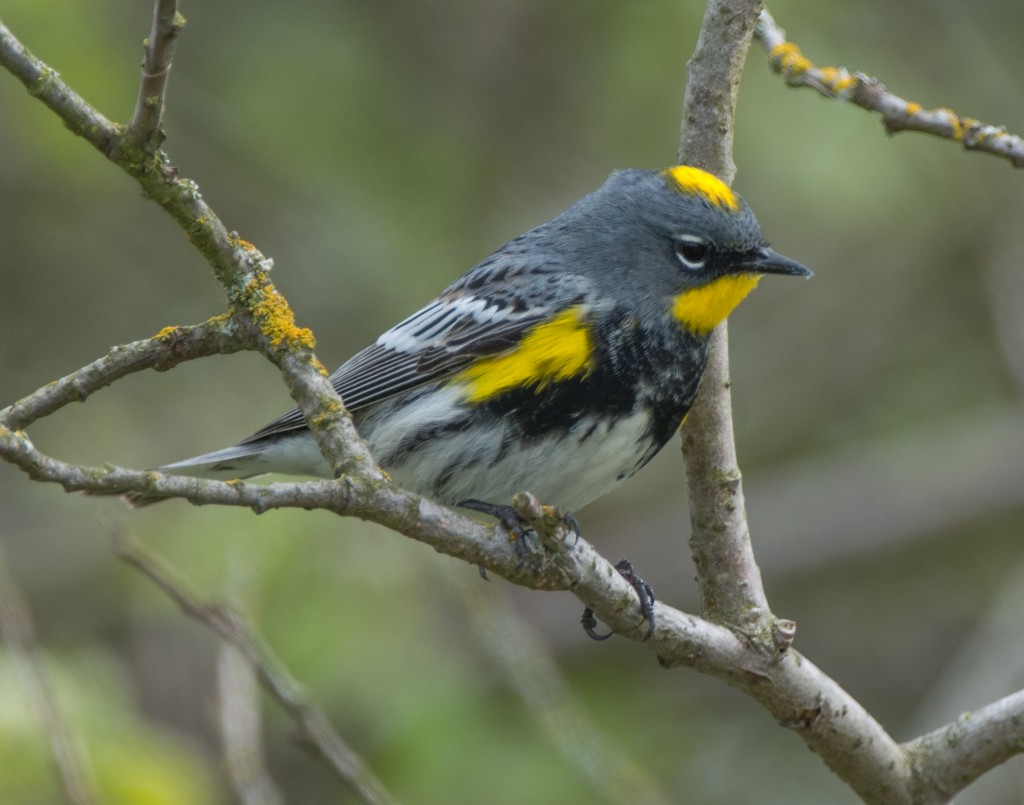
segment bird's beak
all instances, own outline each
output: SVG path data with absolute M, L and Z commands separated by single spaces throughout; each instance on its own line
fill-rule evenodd
M 796 276 L 808 278 L 814 274 L 802 265 L 776 252 L 769 247 L 765 246 L 754 250 L 737 268 L 743 272 L 766 274 L 775 274 Z

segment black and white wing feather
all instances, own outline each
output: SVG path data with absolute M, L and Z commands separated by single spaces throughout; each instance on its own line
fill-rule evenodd
M 474 268 L 424 308 L 382 334 L 375 342 L 352 357 L 329 377 L 349 411 L 356 411 L 406 391 L 451 376 L 475 360 L 513 348 L 531 328 L 588 297 L 591 283 L 584 277 L 566 273 L 555 263 L 523 267 L 521 263 L 499 253 Z M 275 420 L 243 441 L 242 445 L 306 426 L 301 412 L 296 409 Z

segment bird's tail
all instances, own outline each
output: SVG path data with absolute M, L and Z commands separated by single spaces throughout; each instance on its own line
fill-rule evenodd
M 263 456 L 266 445 L 258 442 L 229 447 L 154 468 L 160 472 L 175 475 L 222 481 L 252 478 L 270 471 Z M 132 507 L 136 509 L 169 499 L 163 496 L 142 492 L 129 492 L 122 495 L 122 499 Z

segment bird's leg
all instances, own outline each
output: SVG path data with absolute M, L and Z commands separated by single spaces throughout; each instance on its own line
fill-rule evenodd
M 496 518 L 501 525 L 509 531 L 512 536 L 515 550 L 520 561 L 517 569 L 522 567 L 529 554 L 528 540 L 532 531 L 531 525 L 522 517 L 514 506 L 506 504 L 494 504 L 474 499 L 467 499 L 457 504 L 458 506 L 485 514 Z
M 622 559 L 615 565 L 615 569 L 626 579 L 637 593 L 641 613 L 648 622 L 648 629 L 644 639 L 649 638 L 654 631 L 655 625 L 654 602 L 656 601 L 652 586 L 636 574 L 631 563 L 626 559 Z M 601 635 L 596 632 L 597 620 L 592 609 L 588 607 L 584 610 L 581 620 L 584 630 L 588 636 L 595 640 L 605 640 L 611 636 L 613 632 Z
M 563 552 L 575 547 L 579 539 L 580 527 L 577 518 L 571 513 L 552 506 L 541 505 L 534 495 L 527 492 L 519 492 L 513 497 L 512 505 L 493 504 L 473 499 L 462 501 L 459 506 L 487 514 L 496 518 L 512 535 L 516 552 L 522 566 L 531 553 L 532 543 L 539 542 L 541 548 L 557 552 Z M 570 533 L 574 539 L 569 543 Z

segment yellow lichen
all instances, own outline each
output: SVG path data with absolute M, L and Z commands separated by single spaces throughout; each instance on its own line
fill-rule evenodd
M 979 124 L 977 124 L 970 143 L 971 147 L 978 147 L 987 141 L 993 139 L 999 135 L 999 132 L 989 127 L 983 127 Z
M 849 89 L 856 83 L 856 79 L 845 68 L 839 67 L 828 66 L 819 68 L 819 73 L 824 84 L 834 92 L 839 93 Z
M 958 141 L 962 140 L 965 130 L 964 123 L 956 113 L 949 109 L 940 109 L 938 111 L 944 114 L 952 130 L 952 138 Z
M 341 411 L 341 407 L 336 402 L 332 402 L 321 403 L 322 413 L 313 417 L 312 424 L 316 427 L 323 429 L 328 425 L 331 417 L 336 415 Z
M 905 109 L 905 113 L 909 116 L 914 116 L 918 114 L 923 110 L 921 104 L 914 102 L 907 102 Z
M 783 42 L 773 47 L 769 53 L 769 57 L 772 63 L 778 71 L 792 75 L 799 75 L 805 73 L 813 67 L 813 63 L 802 54 L 798 46 L 790 42 Z
M 172 337 L 178 332 L 179 327 L 171 325 L 163 328 L 152 337 L 153 340 L 160 340 Z
M 298 327 L 295 322 L 294 315 L 285 299 L 270 282 L 261 282 L 261 278 L 257 277 L 250 281 L 246 289 L 246 296 L 249 300 L 249 308 L 262 332 L 268 337 L 272 346 L 276 348 L 283 346 L 290 350 L 303 348 L 314 349 L 315 340 L 311 331 L 307 328 Z

